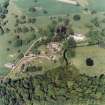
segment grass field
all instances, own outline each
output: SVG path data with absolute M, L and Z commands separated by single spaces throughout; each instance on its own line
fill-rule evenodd
M 104 3 L 105 5 L 105 0 L 99 0 L 101 1 L 97 0 L 87 0 L 88 2 L 88 5 L 85 5 L 84 7 L 84 4 L 87 4 L 87 2 L 84 0 L 78 0 L 81 2 L 79 3 L 83 5 L 83 6 L 77 7 L 79 6 L 74 6 L 70 4 L 65 3 L 61 3 L 56 0 L 38 0 L 37 4 L 36 2 L 35 4 L 34 0 L 29 0 L 31 1 L 27 0 L 22 0 L 21 2 L 17 0 L 16 3 L 24 12 L 28 10 L 28 8 L 32 6 L 37 7 L 41 7 L 43 11 L 43 9 L 44 9 L 48 11 L 48 14 L 42 14 L 44 13 L 40 10 L 37 12 L 33 14 L 33 13 L 30 14 L 29 12 L 25 12 L 29 14 L 29 15 L 36 16 L 41 16 L 45 15 L 44 16 L 48 15 L 52 15 L 65 14 L 78 13 L 82 12 L 82 11 L 85 7 L 89 9 L 90 11 L 95 10 L 98 12 L 104 12 L 105 8 Z M 25 3 L 26 5 L 23 4 Z M 48 4 L 50 5 L 47 5 Z
M 27 0 L 22 0 L 21 2 L 17 0 L 16 3 L 23 11 L 26 11 L 26 13 L 32 16 L 46 16 L 53 15 L 64 14 L 73 13 L 77 13 L 81 11 L 81 7 L 68 4 L 64 3 L 61 3 L 56 0 L 38 0 L 37 4 L 36 2 L 35 4 L 34 0 L 29 0 L 31 1 Z M 32 6 L 36 7 L 40 7 L 41 9 L 40 8 L 37 12 L 33 13 L 29 13 L 28 10 L 30 7 L 34 7 Z M 43 14 L 43 10 L 47 10 L 49 12 L 47 14 Z M 24 5 L 25 2 L 26 5 Z
M 80 73 L 85 73 L 91 75 L 98 75 L 104 73 L 105 75 L 105 49 L 101 48 L 99 48 L 96 46 L 87 47 L 89 46 L 85 47 L 76 48 L 76 57 L 72 59 L 74 65 L 75 63 L 76 67 L 80 70 Z M 92 58 L 94 61 L 94 66 L 92 66 L 90 67 L 86 65 L 86 58 Z

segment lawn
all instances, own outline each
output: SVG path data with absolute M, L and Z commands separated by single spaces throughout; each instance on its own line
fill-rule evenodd
M 91 75 L 98 75 L 104 73 L 105 75 L 105 49 L 101 48 L 99 48 L 96 46 L 90 46 L 92 47 L 86 46 L 88 47 L 82 47 L 76 48 L 76 54 L 75 58 L 72 59 L 73 64 L 80 70 L 80 73 L 85 73 Z M 92 58 L 94 61 L 94 66 L 87 66 L 86 63 L 86 58 Z

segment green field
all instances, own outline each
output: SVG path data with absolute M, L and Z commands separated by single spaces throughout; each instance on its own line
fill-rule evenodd
M 21 2 L 17 0 L 16 4 L 24 11 L 30 15 L 35 16 L 41 16 L 46 15 L 44 14 L 43 15 L 43 10 L 47 10 L 48 12 L 47 16 L 52 15 L 56 15 L 60 14 L 58 15 L 63 14 L 76 13 L 81 12 L 81 7 L 75 6 L 69 4 L 63 3 L 61 3 L 56 0 L 38 0 L 37 4 L 36 2 L 35 4 L 34 0 L 29 0 L 31 1 L 27 0 L 22 0 Z M 33 6 L 35 7 L 39 7 L 43 9 L 36 12 L 37 13 L 31 13 L 31 15 L 28 11 L 29 8 Z M 25 2 L 26 5 L 24 5 Z
M 90 46 L 92 47 L 86 46 L 88 47 L 84 47 L 76 48 L 76 56 L 77 57 L 73 58 L 73 64 L 77 65 L 76 66 L 80 71 L 80 73 L 85 73 L 91 75 L 99 75 L 103 73 L 105 74 L 105 49 L 103 48 L 99 48 L 96 46 Z M 92 58 L 94 61 L 94 65 L 90 67 L 86 65 L 86 59 L 88 58 Z
M 91 10 L 95 10 L 99 12 L 104 12 L 105 10 L 105 0 L 89 0 L 90 3 L 88 7 L 90 11 Z
M 24 11 L 30 15 L 35 16 L 42 16 L 46 14 L 43 14 L 42 10 L 44 9 L 48 11 L 48 14 L 45 15 L 51 15 L 66 14 L 78 13 L 82 12 L 83 8 L 84 9 L 84 7 L 74 6 L 69 4 L 63 3 L 61 3 L 56 0 L 38 0 L 36 4 L 33 0 L 28 1 L 30 0 L 22 0 L 21 2 L 17 0 L 16 4 Z M 85 8 L 87 8 L 91 11 L 94 10 L 96 10 L 98 12 L 104 12 L 105 8 L 104 3 L 105 5 L 105 0 L 88 0 L 89 6 L 88 4 Z M 39 11 L 34 14 L 33 13 L 31 14 L 28 12 L 27 11 L 29 7 L 30 7 L 32 6 L 36 7 L 40 7 L 43 9 Z M 25 6 L 24 4 L 25 2 Z

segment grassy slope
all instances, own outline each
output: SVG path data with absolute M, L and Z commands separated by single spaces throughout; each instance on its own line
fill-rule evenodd
M 5 63 L 9 63 L 8 62 L 13 60 L 17 57 L 18 53 L 17 54 L 18 49 L 12 48 L 12 47 L 8 45 L 7 41 L 9 40 L 13 40 L 14 36 L 14 32 L 12 31 L 8 36 L 8 34 L 4 36 L 1 36 L 0 41 L 0 45 L 3 45 L 1 46 L 2 50 L 0 51 L 1 59 L 3 59 L 3 60 L 0 65 L 1 66 L 3 67 Z M 88 23 L 90 23 L 91 15 L 87 14 L 81 14 L 81 20 L 78 22 L 73 21 L 72 18 L 73 18 L 73 14 L 71 15 L 69 16 L 71 17 L 69 17 L 73 26 L 73 28 L 75 31 L 76 32 L 80 32 L 84 34 L 88 31 L 88 29 L 85 25 Z M 8 21 L 9 19 L 8 27 L 12 28 L 10 29 L 13 30 L 14 26 L 14 21 L 15 23 L 14 16 L 10 14 L 19 14 L 19 15 L 23 14 L 22 10 L 15 5 L 17 4 L 13 4 L 14 0 L 11 0 L 12 2 L 11 6 L 9 6 L 9 13 L 7 17 Z M 50 21 L 48 16 L 38 16 L 37 19 L 37 21 L 35 25 L 40 27 L 40 23 L 42 27 L 45 27 L 45 25 L 49 24 Z M 28 36 L 29 36 L 30 33 L 26 34 L 28 35 L 22 35 L 23 40 L 24 39 Z M 7 47 L 11 48 L 12 50 L 8 53 L 6 50 Z M 23 48 L 18 48 L 24 50 L 25 50 L 26 47 L 27 49 L 27 46 L 23 46 Z M 12 58 L 8 55 L 13 54 L 14 56 L 14 58 Z M 78 55 L 77 53 L 77 57 L 79 58 L 74 58 L 76 59 L 80 59 L 81 61 L 81 58 L 78 57 L 79 53 Z M 81 52 L 79 51 L 76 52 L 80 52 L 80 54 L 81 56 Z M 59 15 L 60 14 L 56 15 L 59 16 Z M 82 68 L 83 69 L 81 66 L 80 69 Z M 24 13 L 26 12 L 25 10 Z M 77 50 L 79 50 L 78 48 Z M 102 52 L 104 52 L 103 50 Z M 5 40 L 2 40 L 3 39 Z M 97 52 L 97 49 L 96 50 Z M 104 69 L 104 66 L 103 67 Z
M 1 47 L 0 53 L 0 57 L 2 60 L 2 62 L 0 62 L 0 68 L 3 70 L 0 71 L 0 75 L 1 75 L 3 74 L 1 73 L 2 71 L 5 76 L 9 71 L 4 68 L 4 64 L 11 62 L 16 59 L 17 55 L 18 55 L 17 51 L 19 50 L 12 47 L 12 46 L 8 44 L 9 39 L 10 40 L 13 41 L 15 36 L 14 35 L 13 31 L 14 27 L 14 21 L 15 21 L 13 16 L 12 13 L 15 12 L 18 14 L 19 13 L 17 9 L 13 3 L 14 2 L 10 2 L 10 6 L 8 8 L 9 13 L 8 14 L 5 20 L 8 20 L 8 24 L 5 26 L 7 27 L 12 31 L 9 33 L 7 33 L 2 36 L 0 36 L 0 46 L 1 44 L 0 49 Z M 7 53 L 6 48 L 10 48 L 11 50 L 8 52 Z M 14 58 L 10 57 L 11 54 L 12 56 L 13 54 Z
M 99 48 L 95 47 L 97 46 L 93 46 L 91 47 L 77 48 L 76 50 L 76 54 L 77 52 L 75 59 L 74 57 L 73 62 L 80 71 L 81 73 L 85 73 L 91 75 L 97 75 L 97 74 L 99 75 L 100 73 L 104 73 L 105 64 L 104 59 L 105 53 L 104 55 L 105 49 Z M 53 64 L 50 64 L 52 63 L 44 60 L 39 60 L 33 63 L 40 65 L 39 63 L 42 62 L 41 66 L 42 64 L 46 70 L 47 69 L 51 67 L 52 69 Z M 95 61 L 95 65 L 92 67 L 87 67 L 85 64 L 85 59 L 88 57 L 92 57 L 94 60 Z M 77 28 L 76 31 L 78 32 L 82 31 L 81 32 L 85 33 L 87 29 L 84 31 L 84 29 L 81 30 L 81 28 L 85 27 L 83 25 L 82 27 L 78 21 L 78 24 L 78 25 L 76 25 L 77 23 L 75 22 L 74 21 L 75 25 L 76 26 L 73 26 Z M 19 76 L 24 76 L 24 74 L 18 73 Z M 11 76 L 16 76 L 13 74 L 11 74 Z M 44 25 L 44 21 L 42 20 L 43 25 Z M 81 22 L 85 21 L 83 20 L 79 21 Z M 52 73 L 56 73 L 54 72 L 52 71 Z M 75 73 L 76 74 L 78 71 L 75 72 Z M 10 18 L 12 17 L 7 17 Z M 11 23 L 12 25 L 12 20 Z M 78 27 L 78 26 L 79 26 L 79 30 Z M 41 16 L 40 18 L 42 18 Z M 45 19 L 46 21 L 46 18 Z
M 7 15 L 7 16 L 4 21 L 7 20 L 8 20 L 8 23 L 5 27 L 9 28 L 11 30 L 10 33 L 5 33 L 5 34 L 0 36 L 0 59 L 2 59 L 2 62 L 0 62 L 0 75 L 5 75 L 10 71 L 8 70 L 4 67 L 4 64 L 11 62 L 12 64 L 13 60 L 17 60 L 16 59 L 19 54 L 17 51 L 20 50 L 23 52 L 26 50 L 28 45 L 26 45 L 21 48 L 22 47 L 17 48 L 13 47 L 13 45 L 8 44 L 8 41 L 10 41 L 14 42 L 14 38 L 19 34 L 15 34 L 14 31 L 15 27 L 14 26 L 16 20 L 14 16 L 15 15 L 16 15 L 20 16 L 24 14 L 16 5 L 14 2 L 14 0 L 10 0 L 10 4 L 8 8 L 8 12 L 9 11 Z M 21 34 L 21 38 L 24 40 L 32 35 L 29 35 L 33 33 L 30 32 L 26 34 L 25 35 Z M 10 51 L 9 52 L 5 49 L 10 48 Z M 10 57 L 10 55 L 13 55 L 13 57 Z

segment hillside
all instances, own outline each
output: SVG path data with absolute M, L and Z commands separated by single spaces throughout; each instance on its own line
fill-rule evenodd
M 104 61 L 105 53 L 105 14 L 104 12 L 105 8 L 105 4 L 101 1 L 99 4 L 99 0 L 76 0 L 77 4 L 76 6 L 71 3 L 63 2 L 55 0 L 7 0 L 5 1 L 1 1 L 0 10 L 0 105 L 105 105 L 105 59 Z

